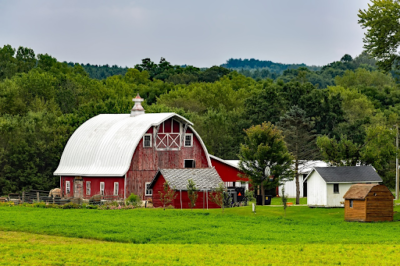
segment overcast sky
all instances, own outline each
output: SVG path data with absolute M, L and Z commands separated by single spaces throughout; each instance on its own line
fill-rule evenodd
M 363 31 L 357 22 L 357 11 L 368 7 L 369 0 L 279 0 L 239 1 L 205 0 L 197 1 L 153 0 L 131 1 L 71 0 L 66 1 L 0 0 L 0 45 L 9 44 L 16 48 L 20 46 L 32 48 L 37 53 L 47 53 L 55 57 L 60 61 L 127 66 L 132 67 L 143 59 L 149 57 L 157 63 L 162 56 L 173 64 L 184 64 L 206 67 L 223 64 L 230 58 L 253 58 L 284 63 L 305 63 L 309 65 L 324 65 L 341 58 L 346 53 L 355 56 L 363 51 Z

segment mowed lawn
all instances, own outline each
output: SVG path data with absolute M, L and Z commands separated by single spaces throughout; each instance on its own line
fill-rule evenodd
M 221 210 L 177 210 L 147 209 L 125 210 L 79 210 L 47 209 L 24 207 L 0 207 L 0 264 L 60 264 L 84 265 L 105 264 L 181 264 L 186 265 L 207 264 L 288 265 L 311 264 L 384 264 L 395 265 L 399 259 L 400 237 L 400 213 L 395 214 L 395 222 L 373 223 L 351 223 L 343 221 L 344 209 L 311 209 L 307 207 L 288 207 L 285 219 L 282 207 L 257 207 L 257 214 L 252 214 L 251 207 L 244 207 L 228 209 L 222 214 Z M 395 207 L 395 211 L 400 211 L 400 207 Z

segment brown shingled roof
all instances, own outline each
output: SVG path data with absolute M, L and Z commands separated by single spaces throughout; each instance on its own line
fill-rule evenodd
M 345 199 L 365 199 L 365 198 L 373 187 L 379 185 L 377 184 L 355 184 L 354 186 L 353 184 L 343 197 Z

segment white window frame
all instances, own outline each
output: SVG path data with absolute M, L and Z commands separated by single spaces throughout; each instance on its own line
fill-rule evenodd
M 65 185 L 66 184 L 65 190 L 67 195 L 68 194 L 69 194 L 71 190 L 70 187 L 71 189 L 70 185 L 70 181 L 66 181 Z
M 152 196 L 153 190 L 147 187 L 147 186 L 151 184 L 151 182 L 145 182 L 145 196 Z M 146 192 L 150 191 L 150 194 Z
M 113 189 L 114 193 L 113 191 L 114 196 L 118 196 L 119 192 L 119 182 L 114 182 L 114 191 Z
M 152 146 L 152 134 L 145 134 L 143 137 L 143 147 L 146 148 L 151 148 Z M 147 146 L 145 145 L 146 141 L 145 139 L 147 135 L 148 136 L 150 137 L 150 142 L 149 140 L 150 144 L 151 145 Z
M 91 195 L 91 181 L 86 181 L 86 195 Z
M 196 163 L 194 159 L 184 159 L 183 167 L 186 168 L 185 165 L 187 164 L 184 162 L 189 161 L 193 161 L 194 165 L 195 166 L 190 168 L 196 168 Z
M 185 133 L 184 136 L 184 147 L 192 147 L 193 145 L 193 133 Z M 186 137 L 189 136 L 190 136 L 191 140 L 190 138 L 190 145 L 187 145 L 186 142 Z
M 225 182 L 225 186 L 226 188 L 231 187 L 233 187 L 233 183 L 235 182 Z
M 340 194 L 340 187 L 338 183 L 334 183 L 336 184 L 333 184 L 333 194 Z M 335 190 L 335 185 L 337 185 L 337 193 Z
M 105 193 L 105 183 L 104 182 L 100 182 L 100 195 L 104 195 Z

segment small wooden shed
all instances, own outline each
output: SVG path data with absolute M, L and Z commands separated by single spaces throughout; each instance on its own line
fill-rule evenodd
M 385 185 L 369 184 L 356 184 L 351 186 L 347 193 L 343 197 L 345 200 L 345 221 L 361 221 L 365 222 L 384 221 L 393 221 L 393 201 L 394 197 L 390 190 Z

